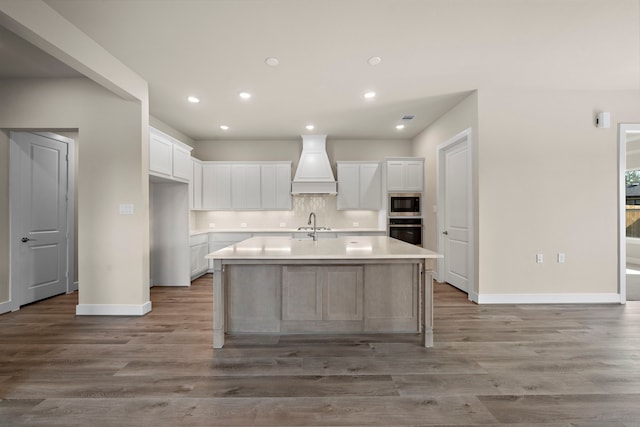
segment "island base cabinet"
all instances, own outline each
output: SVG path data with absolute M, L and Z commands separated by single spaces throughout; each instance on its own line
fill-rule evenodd
M 282 297 L 282 332 L 296 333 L 311 332 L 361 332 L 363 328 L 363 266 L 283 266 Z
M 416 333 L 421 331 L 420 318 L 420 270 L 418 264 L 390 263 L 386 264 L 344 265 L 280 265 L 276 264 L 226 265 L 224 271 L 224 299 L 227 307 L 225 327 L 227 333 L 254 333 L 277 334 L 310 333 L 392 333 L 397 332 Z
M 365 265 L 365 332 L 418 332 L 421 328 L 420 322 L 419 285 L 419 269 L 417 264 L 389 264 L 379 265 Z
M 279 333 L 281 318 L 281 266 L 271 265 L 227 265 L 224 272 L 227 285 L 226 293 L 227 305 L 227 332 L 234 333 Z

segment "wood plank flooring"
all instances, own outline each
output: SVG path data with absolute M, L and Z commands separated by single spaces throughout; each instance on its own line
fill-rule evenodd
M 269 336 L 232 336 L 221 350 L 212 350 L 212 280 L 209 274 L 194 282 L 191 288 L 152 288 L 153 311 L 144 317 L 75 317 L 76 295 L 64 295 L 22 308 L 19 312 L 0 315 L 0 426 L 426 426 L 430 425 L 552 427 L 587 426 L 640 427 L 640 301 L 622 305 L 541 305 L 479 306 L 467 301 L 466 295 L 447 285 L 435 284 L 435 348 L 421 348 L 419 335 Z

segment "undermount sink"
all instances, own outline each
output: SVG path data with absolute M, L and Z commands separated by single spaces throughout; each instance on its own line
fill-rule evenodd
M 302 226 L 297 228 L 297 230 L 302 231 L 313 231 L 314 228 L 311 226 Z M 319 226 L 321 227 L 316 227 L 316 231 L 329 231 L 332 229 L 329 227 Z

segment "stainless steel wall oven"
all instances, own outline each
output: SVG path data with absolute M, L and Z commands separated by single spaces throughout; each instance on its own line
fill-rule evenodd
M 422 218 L 389 218 L 388 223 L 388 233 L 389 237 L 395 238 L 406 242 L 412 244 L 422 247 L 422 233 L 423 229 Z

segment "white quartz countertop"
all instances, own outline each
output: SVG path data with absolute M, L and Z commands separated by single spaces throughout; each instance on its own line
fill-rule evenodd
M 308 232 L 311 230 L 299 230 L 296 228 L 275 228 L 271 229 L 259 228 L 235 228 L 231 229 L 213 228 L 207 229 L 197 229 L 189 231 L 191 236 L 209 233 L 297 233 Z M 317 233 L 343 233 L 347 232 L 351 233 L 366 232 L 386 232 L 386 229 L 372 228 L 332 228 L 328 230 L 317 230 Z
M 253 237 L 209 254 L 205 258 L 212 259 L 235 260 L 294 260 L 313 260 L 332 259 L 339 260 L 362 259 L 411 259 L 442 258 L 441 254 L 384 236 L 354 236 L 320 239 L 316 241 L 309 239 L 297 239 L 281 236 Z

